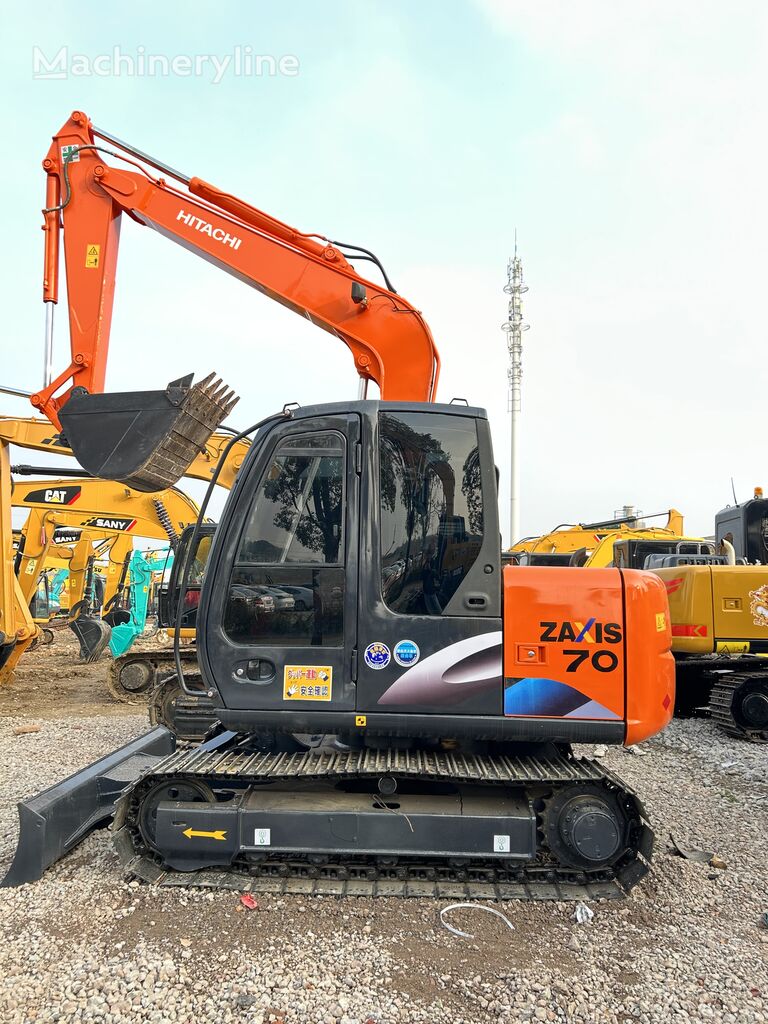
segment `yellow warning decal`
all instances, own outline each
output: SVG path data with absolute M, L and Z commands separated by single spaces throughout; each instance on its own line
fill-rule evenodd
M 367 715 L 357 715 L 355 718 L 355 725 L 358 727 L 365 727 L 367 723 Z
M 221 841 L 226 839 L 227 832 L 224 830 L 206 831 L 202 830 L 195 830 L 189 827 L 183 833 L 188 839 L 197 838 L 208 838 Z
M 657 631 L 664 631 L 666 628 L 666 613 L 656 613 L 656 627 Z
M 30 575 L 34 574 L 37 564 L 37 559 L 30 559 L 27 565 L 25 572 Z
M 733 655 L 740 654 L 746 654 L 750 652 L 750 641 L 718 641 L 716 644 L 716 653 L 721 654 L 729 654 Z
M 330 701 L 332 697 L 332 667 L 324 665 L 286 665 L 284 669 L 284 683 L 283 700 L 293 700 Z
M 100 260 L 100 252 L 101 246 L 96 244 L 89 244 L 86 248 L 85 268 L 98 268 Z

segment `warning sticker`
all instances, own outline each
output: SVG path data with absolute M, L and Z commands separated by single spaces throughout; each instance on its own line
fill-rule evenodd
M 85 268 L 98 268 L 100 260 L 100 250 L 101 246 L 96 244 L 89 244 L 86 248 Z
M 656 627 L 657 631 L 664 631 L 666 628 L 666 614 L 662 612 L 663 613 L 656 613 Z
M 286 665 L 284 669 L 284 685 L 283 700 L 301 700 L 330 701 L 332 697 L 332 666 L 326 666 Z

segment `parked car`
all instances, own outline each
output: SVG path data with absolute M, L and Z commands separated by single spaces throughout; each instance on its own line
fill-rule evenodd
M 294 609 L 297 611 L 305 611 L 314 607 L 314 593 L 312 589 L 307 587 L 288 585 L 281 585 L 279 589 L 287 594 L 292 596 L 294 600 Z
M 253 610 L 265 613 L 272 613 L 275 609 L 275 601 L 268 588 L 261 586 L 249 586 L 242 584 L 233 584 L 230 589 L 230 600 L 236 602 L 244 604 Z
M 293 611 L 295 608 L 295 599 L 285 588 L 279 587 L 271 586 L 267 588 L 273 598 L 275 611 Z

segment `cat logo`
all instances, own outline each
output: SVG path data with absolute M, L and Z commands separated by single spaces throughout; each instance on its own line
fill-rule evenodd
M 136 525 L 136 519 L 120 518 L 115 518 L 96 516 L 84 522 L 82 525 L 113 531 L 128 532 Z
M 65 506 L 71 506 L 78 500 L 81 494 L 81 486 L 62 486 L 57 488 L 43 488 L 31 491 L 26 494 L 22 500 L 26 503 Z

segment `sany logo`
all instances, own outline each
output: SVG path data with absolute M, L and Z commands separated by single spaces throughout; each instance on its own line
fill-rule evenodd
M 81 494 L 81 488 L 78 486 L 65 486 L 58 488 L 43 488 L 28 492 L 23 499 L 25 502 L 37 504 L 56 505 L 72 505 L 77 501 Z
M 544 642 L 557 643 L 571 642 L 592 644 L 599 643 L 613 644 L 621 642 L 622 634 L 620 623 L 611 622 L 605 623 L 597 621 L 595 617 L 590 617 L 585 623 L 566 620 L 560 623 L 544 621 L 540 622 L 541 632 L 540 640 Z
M 99 517 L 98 516 L 85 521 L 82 525 L 108 530 L 127 532 L 131 530 L 136 524 L 136 519 Z
M 670 580 L 663 580 L 667 594 L 672 594 L 677 592 L 682 587 L 684 580 L 681 576 Z

